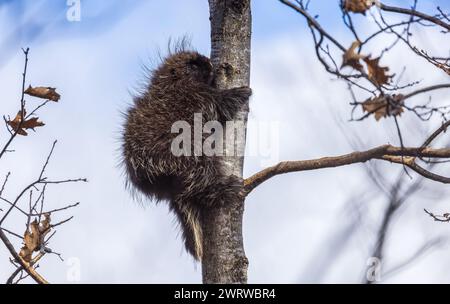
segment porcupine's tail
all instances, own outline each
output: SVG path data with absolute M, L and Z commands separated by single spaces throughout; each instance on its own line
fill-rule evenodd
M 218 175 L 214 178 L 210 178 L 205 180 L 198 180 L 196 186 L 201 185 L 197 191 L 193 191 L 193 187 L 186 187 L 190 191 L 185 191 L 175 196 L 175 199 L 170 203 L 178 218 L 181 227 L 182 237 L 184 241 L 186 249 L 197 261 L 201 261 L 203 256 L 203 212 L 210 210 L 212 208 L 218 208 L 224 204 L 232 202 L 241 199 L 241 192 L 243 185 L 243 180 L 233 175 L 220 178 L 222 176 Z
M 201 217 L 200 210 L 196 210 L 196 208 L 193 208 L 195 202 L 174 202 L 173 209 L 179 221 L 181 230 L 182 238 L 184 242 L 187 252 L 193 256 L 196 261 L 201 261 L 203 253 L 202 245 L 203 237 L 201 222 Z

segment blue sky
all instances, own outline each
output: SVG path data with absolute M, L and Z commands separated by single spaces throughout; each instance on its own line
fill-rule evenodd
M 83 12 L 83 23 L 68 23 L 65 18 L 67 5 L 65 1 L 39 0 L 35 1 L 25 0 L 1 0 L 0 5 L 2 12 L 7 14 L 4 16 L 16 21 L 28 21 L 29 26 L 22 30 L 26 39 L 30 39 L 32 33 L 43 28 L 51 27 L 54 31 L 66 34 L 77 32 L 84 35 L 91 34 L 104 30 L 126 16 L 133 10 L 149 4 L 151 9 L 148 13 L 148 18 L 157 18 L 161 26 L 170 22 L 169 16 L 171 12 L 184 11 L 186 20 L 193 16 L 187 14 L 189 7 L 196 11 L 199 17 L 207 13 L 207 2 L 200 0 L 193 0 L 182 2 L 172 1 L 172 3 L 152 0 L 147 1 L 139 0 L 112 0 L 108 1 L 102 0 L 81 0 Z M 266 34 L 270 35 L 285 30 L 290 27 L 298 25 L 301 20 L 295 12 L 286 13 L 288 9 L 276 0 L 264 0 L 252 2 L 253 15 L 254 38 L 258 39 Z M 323 25 L 333 25 L 336 19 L 330 18 L 340 14 L 334 9 L 338 6 L 338 2 L 311 1 L 310 10 L 318 16 Z M 434 0 L 432 1 L 419 1 L 419 9 L 431 13 L 435 7 L 439 6 L 444 9 L 449 8 L 449 2 Z M 413 1 L 396 0 L 387 2 L 388 4 L 409 6 Z M 32 18 L 28 18 L 31 12 L 33 14 Z
M 71 39 L 102 35 L 126 18 L 135 10 L 142 10 L 140 27 L 133 29 L 133 35 L 142 35 L 145 41 L 154 42 L 161 36 L 167 38 L 168 36 L 177 37 L 187 34 L 195 38 L 196 47 L 206 52 L 209 46 L 207 1 L 199 0 L 181 1 L 129 0 L 93 0 L 87 1 L 81 0 L 82 14 L 82 22 L 67 22 L 66 15 L 68 6 L 65 1 L 39 0 L 34 1 L 26 0 L 0 0 L 0 12 L 5 19 L 9 21 L 11 26 L 6 31 L 6 41 L 0 48 L 0 54 L 5 58 L 16 49 L 25 45 L 32 47 L 36 43 L 41 44 L 53 40 Z M 253 2 L 253 40 L 263 40 L 287 32 L 304 32 L 304 20 L 295 12 L 275 0 L 262 0 Z M 337 8 L 339 2 L 311 1 L 310 7 L 312 15 L 316 15 L 324 26 L 333 28 L 342 27 L 342 22 L 338 22 L 340 14 Z M 444 9 L 449 8 L 449 3 L 445 1 L 421 1 L 418 7 L 426 12 L 432 12 L 437 5 Z M 412 1 L 390 1 L 389 4 L 404 5 Z M 200 32 L 191 25 L 198 24 L 204 31 Z M 148 28 L 150 24 L 153 28 L 149 33 Z M 176 20 L 170 17 L 177 16 Z
M 159 48 L 164 50 L 170 37 L 191 36 L 193 45 L 204 54 L 209 54 L 209 26 L 207 0 L 156 1 L 152 0 L 82 0 L 81 22 L 67 22 L 65 1 L 45 0 L 0 1 L 0 27 L 4 33 L 0 38 L 0 87 L 3 93 L 1 112 L 9 114 L 16 112 L 23 60 L 20 47 L 31 47 L 28 80 L 29 84 L 55 86 L 62 95 L 61 102 L 45 109 L 38 115 L 48 124 L 36 133 L 15 142 L 16 152 L 1 162 L 1 172 L 14 169 L 7 195 L 11 195 L 37 172 L 53 140 L 59 140 L 48 174 L 57 177 L 87 177 L 90 183 L 53 188 L 47 199 L 50 206 L 58 206 L 66 202 L 81 201 L 82 205 L 73 212 L 75 220 L 60 229 L 54 240 L 54 250 L 62 252 L 67 259 L 73 257 L 81 260 L 82 282 L 201 282 L 201 271 L 183 251 L 172 217 L 165 206 L 133 203 L 123 185 L 124 181 L 118 164 L 122 118 L 120 114 L 131 101 L 131 92 L 140 88 L 143 79 L 142 64 L 151 65 Z M 275 0 L 253 0 L 252 96 L 250 119 L 279 123 L 281 132 L 279 139 L 279 160 L 304 159 L 348 152 L 353 149 L 346 141 L 346 134 L 358 134 L 366 148 L 388 142 L 397 143 L 397 137 L 392 121 L 349 123 L 349 96 L 344 84 L 331 80 L 315 59 L 310 35 L 302 18 Z M 312 275 L 318 254 L 326 250 L 327 238 L 347 229 L 348 218 L 344 204 L 366 178 L 360 165 L 346 168 L 279 177 L 263 185 L 248 198 L 244 227 L 245 247 L 250 260 L 249 282 L 292 282 L 307 281 Z M 420 212 L 430 202 L 418 197 L 406 220 L 401 218 L 389 255 L 395 262 L 428 236 L 442 231 Z M 363 234 L 350 240 L 345 253 L 327 273 L 314 275 L 327 282 L 359 282 L 370 245 Z M 446 281 L 450 263 L 442 259 L 449 249 L 432 254 L 407 273 L 393 278 L 393 282 Z M 342 26 L 334 1 L 312 1 L 311 8 L 320 12 L 320 21 L 349 44 L 352 39 L 341 31 Z M 66 283 L 69 265 L 49 256 L 40 268 L 51 281 Z M 417 139 L 434 127 L 433 123 L 417 126 L 417 121 L 406 114 L 401 123 L 406 127 L 407 144 L 417 144 Z M 423 79 L 424 84 L 447 81 L 422 62 L 409 66 L 409 77 Z M 385 63 L 398 70 L 413 59 L 400 48 L 387 57 Z M 245 172 L 246 176 L 264 167 L 261 156 L 247 158 Z M 434 34 L 427 37 L 430 47 L 437 50 L 450 49 L 450 44 Z M 380 200 L 370 206 L 369 230 L 377 225 L 376 219 L 382 209 Z M 401 168 L 383 165 L 387 180 L 392 179 Z M 0 247 L 0 268 L 9 267 L 5 250 Z M 438 3 L 448 7 L 448 1 L 422 1 L 429 8 Z M 445 209 L 445 200 L 438 199 L 434 204 Z M 21 227 L 22 222 L 11 220 L 10 227 Z M 368 23 L 365 29 L 370 30 L 375 24 Z M 390 1 L 404 4 L 412 1 Z M 439 265 L 433 262 L 440 259 L 444 261 Z

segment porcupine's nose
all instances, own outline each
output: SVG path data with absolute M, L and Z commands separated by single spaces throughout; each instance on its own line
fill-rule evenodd
M 208 77 L 208 83 L 211 85 L 213 85 L 215 81 L 215 74 L 213 70 L 211 70 Z

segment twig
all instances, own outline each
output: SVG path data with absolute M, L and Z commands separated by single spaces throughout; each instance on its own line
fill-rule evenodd
M 25 56 L 25 60 L 24 69 L 22 75 L 22 86 L 21 99 L 20 101 L 21 107 L 20 111 L 21 115 L 21 119 L 19 123 L 17 128 L 13 131 L 9 139 L 3 148 L 0 152 L 0 160 L 4 154 L 4 153 L 8 151 L 8 148 L 11 143 L 17 135 L 24 120 L 25 102 L 24 98 L 25 96 L 25 92 L 26 76 L 28 64 L 28 58 L 29 48 L 25 49 L 22 50 Z
M 433 23 L 442 27 L 450 31 L 450 24 L 444 22 L 438 18 L 433 16 L 430 16 L 414 9 L 414 10 L 409 9 L 390 6 L 380 3 L 379 8 L 384 11 L 393 12 L 407 15 L 411 16 L 415 16 Z
M 450 214 L 447 213 L 442 215 L 436 215 L 426 209 L 424 209 L 424 212 L 428 214 L 430 216 L 436 221 L 443 222 L 450 222 Z

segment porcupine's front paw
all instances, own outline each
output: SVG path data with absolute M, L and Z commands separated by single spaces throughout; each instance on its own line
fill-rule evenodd
M 249 98 L 252 94 L 252 90 L 250 87 L 244 86 L 245 87 L 240 87 L 232 89 L 234 94 L 245 100 Z
M 237 87 L 239 88 L 234 88 L 223 91 L 223 101 L 219 110 L 222 116 L 222 119 L 226 121 L 233 120 L 236 114 L 240 111 L 248 111 L 248 107 L 249 103 L 248 102 L 249 98 L 252 94 L 252 90 L 248 87 Z

